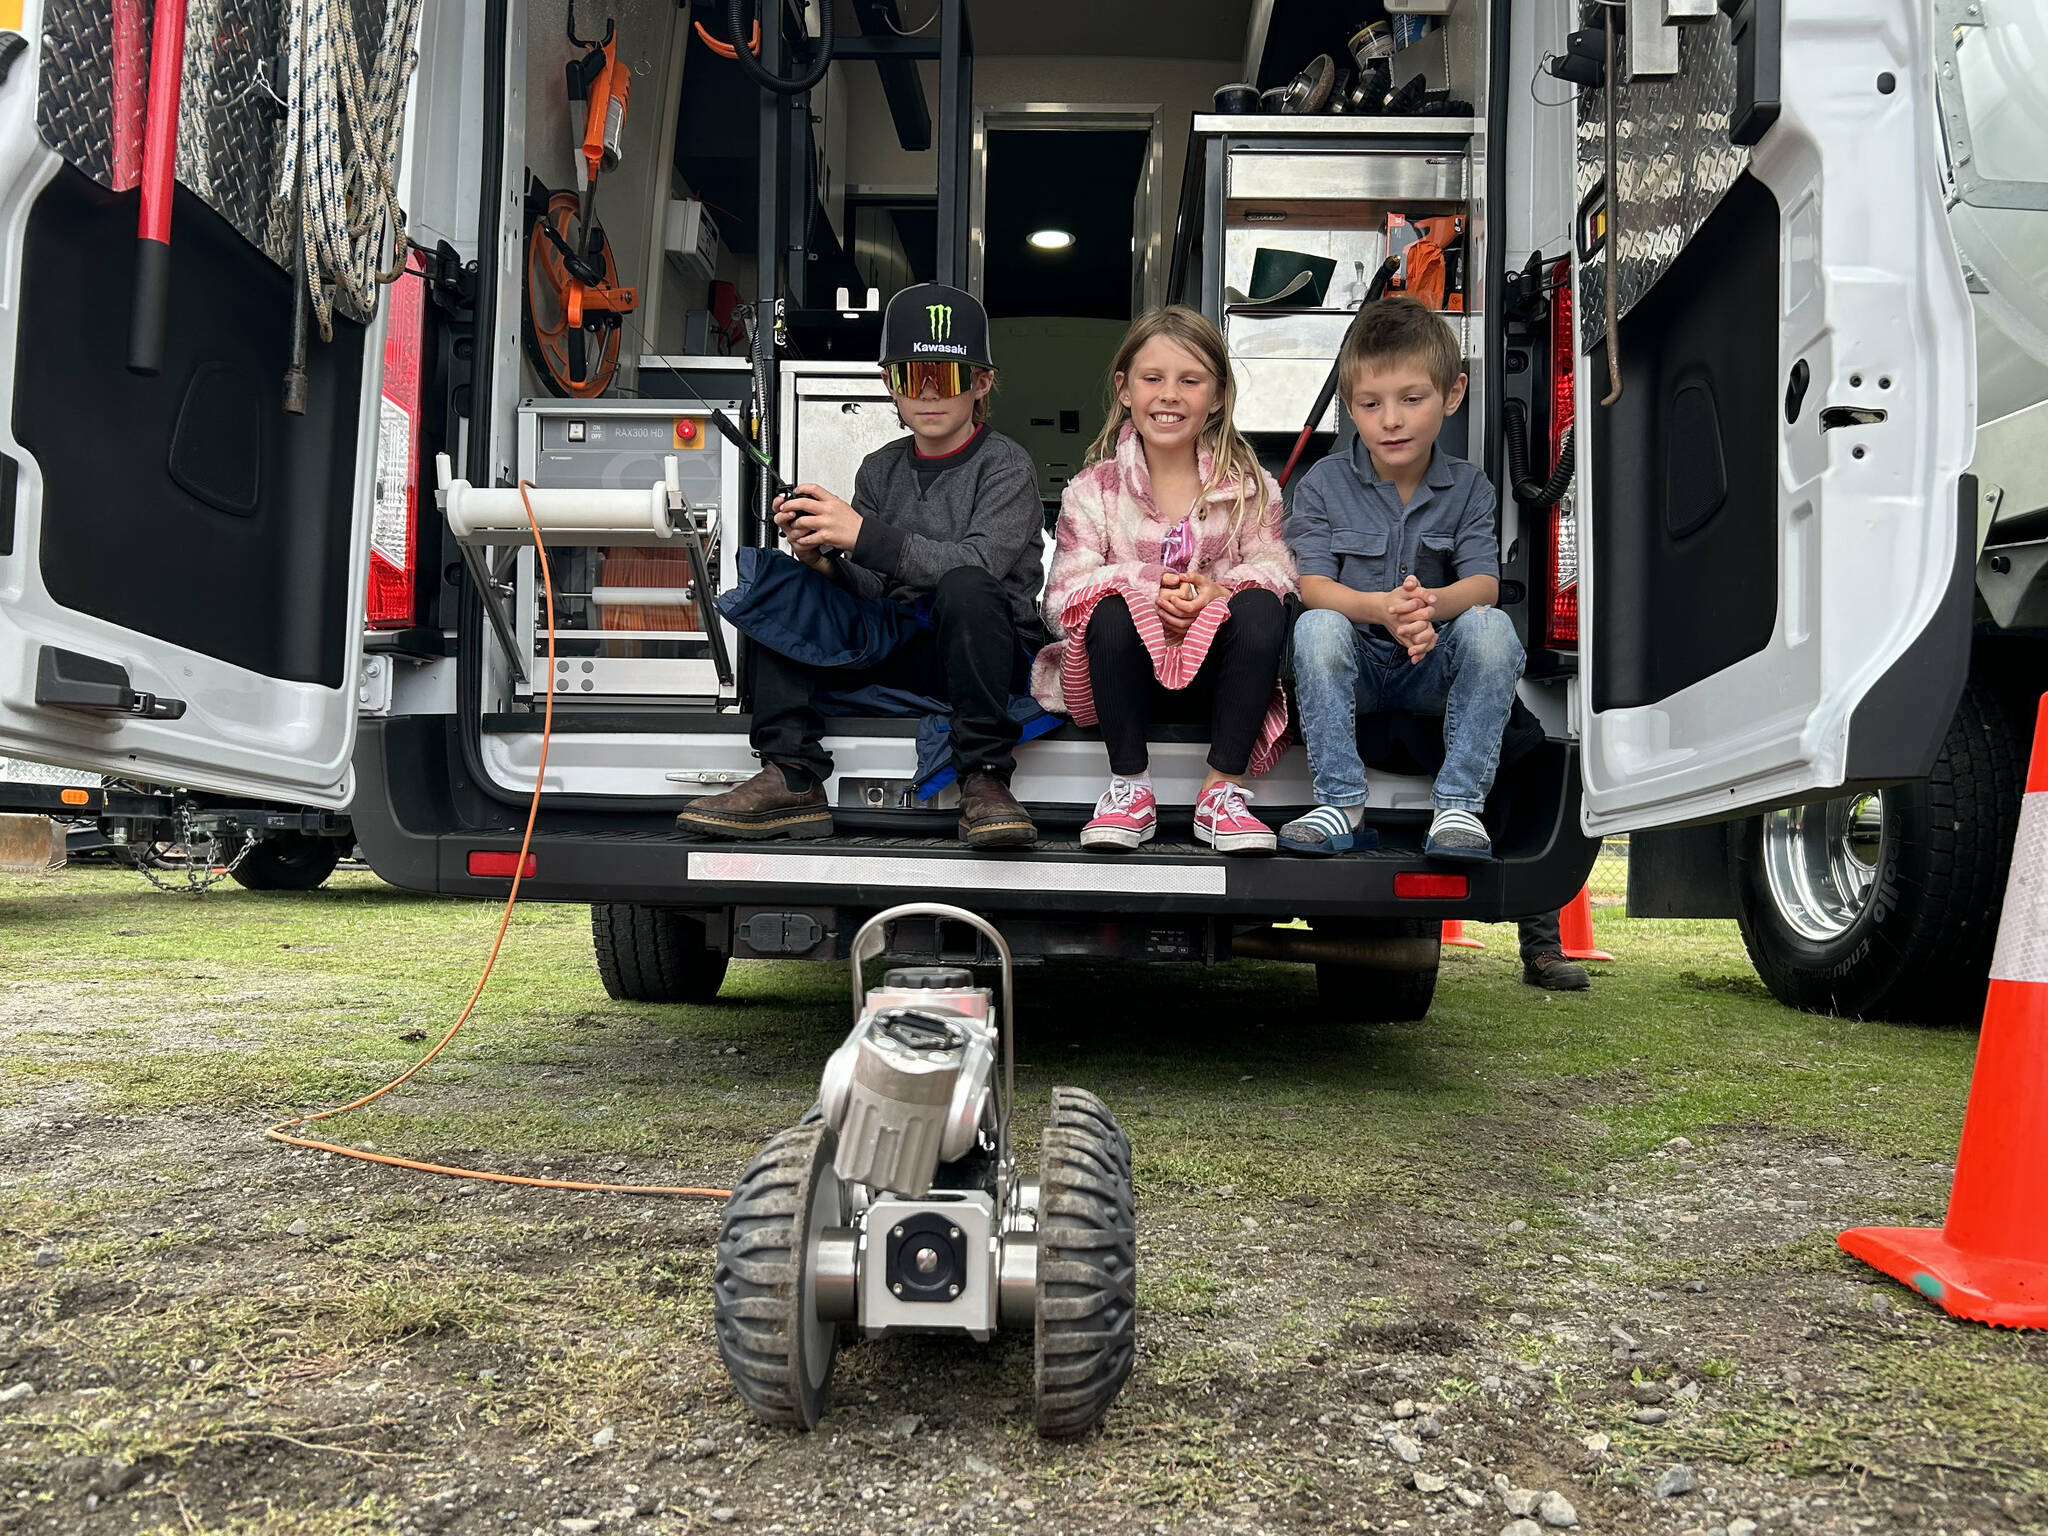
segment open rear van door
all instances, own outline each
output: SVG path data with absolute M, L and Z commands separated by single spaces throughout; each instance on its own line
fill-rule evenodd
M 1722 817 L 1848 783 L 1882 783 L 1928 772 L 1967 671 L 1977 507 L 1965 481 L 1974 427 L 1973 318 L 1945 218 L 1927 0 L 1745 0 L 1736 11 L 1679 28 L 1675 73 L 1619 73 L 1611 200 L 1604 93 L 1583 92 L 1579 109 L 1578 406 L 1581 471 L 1581 688 L 1585 827 L 1595 833 Z M 1606 310 L 1609 271 L 1614 274 L 1621 392 L 1611 405 Z M 1628 19 L 1655 18 L 1659 7 L 1629 5 Z
M 128 370 L 151 11 L 147 0 L 25 0 L 16 37 L 0 42 L 0 306 L 0 751 L 144 780 L 321 805 L 343 805 L 350 795 L 359 644 L 376 476 L 383 327 L 336 315 L 332 342 L 311 337 L 305 414 L 282 409 L 293 311 L 289 239 L 271 207 L 285 116 L 276 96 L 282 6 L 227 0 L 189 7 L 179 164 L 169 237 L 169 300 L 160 371 L 148 378 Z

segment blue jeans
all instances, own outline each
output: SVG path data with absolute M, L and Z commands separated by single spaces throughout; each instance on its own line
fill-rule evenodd
M 1504 731 L 1525 657 L 1508 616 L 1488 605 L 1469 609 L 1438 629 L 1437 646 L 1418 664 L 1410 664 L 1405 649 L 1392 639 L 1373 636 L 1333 609 L 1310 609 L 1299 615 L 1294 632 L 1295 688 L 1315 793 L 1320 803 L 1349 808 L 1367 801 L 1366 773 L 1357 749 L 1356 723 L 1359 712 L 1398 710 L 1444 718 L 1445 759 L 1434 781 L 1431 799 L 1435 808 L 1482 812 L 1496 770 Z

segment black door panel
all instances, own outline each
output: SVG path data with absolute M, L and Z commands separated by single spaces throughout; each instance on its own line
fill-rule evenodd
M 311 340 L 307 415 L 286 416 L 279 400 L 289 341 L 292 280 L 186 189 L 178 187 L 173 219 L 171 296 L 164 364 L 157 378 L 137 378 L 125 369 L 137 212 L 136 193 L 112 194 L 67 165 L 40 196 L 30 215 L 25 251 L 13 424 L 16 437 L 41 467 L 44 485 L 40 565 L 50 596 L 69 608 L 275 678 L 340 687 L 347 673 L 347 614 L 355 450 L 365 329 L 337 316 L 332 344 Z
M 1603 711 L 1655 703 L 1767 647 L 1774 629 L 1778 594 L 1778 413 L 1785 390 L 1777 375 L 1779 210 L 1772 192 L 1745 172 L 1666 273 L 1619 323 L 1623 395 L 1613 407 L 1592 406 L 1593 708 Z M 1596 395 L 1605 393 L 1606 345 L 1593 353 L 1589 372 Z

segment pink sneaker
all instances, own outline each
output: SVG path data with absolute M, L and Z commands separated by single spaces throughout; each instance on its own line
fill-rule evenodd
M 1099 851 L 1129 851 L 1151 840 L 1156 830 L 1157 815 L 1155 795 L 1150 788 L 1121 779 L 1113 779 L 1110 787 L 1098 801 L 1094 816 L 1081 832 L 1080 843 L 1084 849 Z
M 1226 779 L 1215 785 L 1198 799 L 1193 816 L 1193 831 L 1197 840 L 1211 846 L 1221 853 L 1271 853 L 1276 847 L 1275 833 L 1250 813 L 1247 803 L 1251 797 L 1251 790 Z

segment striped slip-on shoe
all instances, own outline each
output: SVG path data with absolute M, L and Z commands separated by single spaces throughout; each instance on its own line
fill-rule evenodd
M 1424 855 L 1438 858 L 1486 861 L 1492 858 L 1491 840 L 1482 822 L 1471 812 L 1459 809 L 1440 808 L 1435 811 L 1424 845 Z
M 1283 825 L 1278 832 L 1278 847 L 1283 851 L 1303 856 L 1318 857 L 1372 849 L 1378 845 L 1378 833 L 1370 827 L 1353 828 L 1348 814 L 1344 809 L 1323 805 Z

